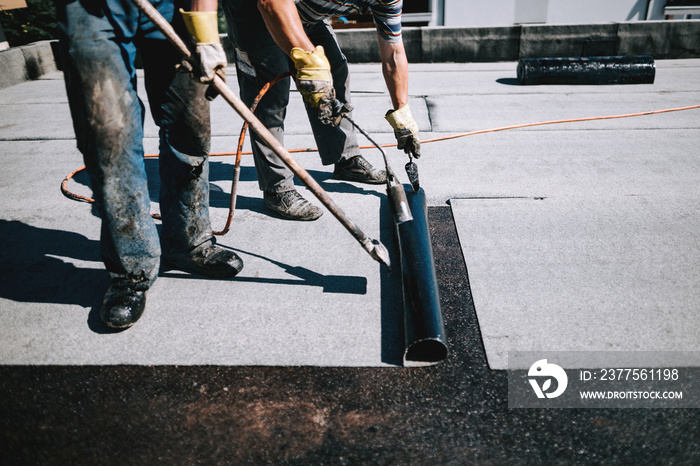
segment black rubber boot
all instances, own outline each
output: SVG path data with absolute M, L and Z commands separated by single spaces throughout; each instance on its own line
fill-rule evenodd
M 349 159 L 336 163 L 333 178 L 337 180 L 351 181 L 369 184 L 380 184 L 385 183 L 387 179 L 387 175 L 385 170 L 380 170 L 376 169 L 365 159 L 360 154 Z
M 117 329 L 124 329 L 130 327 L 140 318 L 145 309 L 146 291 L 137 289 L 137 285 L 131 282 L 123 281 L 118 281 L 112 283 L 106 293 L 100 311 L 100 316 L 102 320 L 107 326 Z
M 292 190 L 279 193 L 264 193 L 264 201 L 265 207 L 286 219 L 302 221 L 312 221 L 317 219 L 323 214 L 322 210 L 305 199 L 295 190 Z

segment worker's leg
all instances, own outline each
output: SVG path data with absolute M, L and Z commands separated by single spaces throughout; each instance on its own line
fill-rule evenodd
M 136 29 L 138 13 L 119 3 L 113 11 L 109 2 L 92 3 L 77 1 L 57 3 L 57 21 L 63 58 L 66 87 L 78 146 L 83 155 L 97 207 L 102 220 L 101 235 L 101 255 L 112 281 L 100 309 L 100 317 L 110 327 L 125 328 L 134 324 L 141 316 L 145 307 L 146 291 L 155 280 L 159 269 L 160 247 L 156 227 L 150 216 L 150 202 L 143 158 L 142 137 L 143 106 L 136 93 L 136 78 L 134 65 L 135 49 L 133 34 Z
M 209 202 L 208 157 L 210 145 L 210 130 L 209 103 L 204 96 L 206 86 L 194 81 L 190 74 L 175 72 L 175 65 L 179 60 L 172 45 L 165 41 L 147 40 L 142 48 L 147 89 L 154 119 L 160 130 L 159 164 L 160 180 L 160 209 L 163 226 L 161 237 L 164 254 L 189 250 L 212 239 L 212 233 L 209 212 Z
M 228 0 L 221 3 L 227 19 L 228 36 L 235 48 L 237 75 L 242 100 L 250 108 L 263 86 L 291 70 L 288 58 L 271 37 L 257 8 L 255 0 Z M 314 220 L 322 215 L 322 210 L 307 201 L 297 193 L 294 187 L 293 173 L 284 163 L 262 140 L 256 133 L 250 132 L 251 142 L 259 187 L 264 192 L 265 204 L 267 208 L 286 218 L 296 220 Z M 255 115 L 277 140 L 284 144 L 284 121 L 289 100 L 290 78 L 285 78 L 269 89 L 257 106 Z
M 308 115 L 324 166 L 329 165 L 360 154 L 356 133 L 353 126 L 345 120 L 341 120 L 340 124 L 336 126 L 325 125 L 318 120 L 316 110 L 306 105 Z M 324 22 L 318 22 L 305 27 L 306 32 L 313 44 L 323 46 L 331 67 L 334 88 L 337 99 L 343 103 L 351 104 L 349 84 L 350 80 L 347 60 L 340 49 L 333 32 L 329 25 Z
M 375 168 L 360 155 L 355 128 L 344 118 L 337 126 L 323 125 L 316 116 L 316 110 L 305 103 L 306 109 L 313 132 L 324 165 L 336 164 L 334 171 L 334 178 L 344 180 L 375 184 L 384 183 L 386 179 L 386 172 Z M 326 22 L 317 22 L 304 28 L 313 44 L 323 46 L 326 56 L 330 63 L 336 97 L 342 103 L 351 104 L 350 93 L 350 78 L 347 60 L 340 49 L 335 35 L 330 25 Z
M 228 278 L 237 274 L 243 265 L 239 257 L 231 251 L 216 247 L 211 227 L 209 211 L 209 189 L 210 107 L 205 95 L 207 85 L 200 83 L 191 73 L 176 72 L 176 65 L 181 62 L 182 56 L 165 38 L 160 31 L 154 30 L 146 24 L 141 26 L 145 34 L 140 47 L 142 54 L 149 102 L 154 119 L 160 130 L 159 172 L 160 176 L 160 208 L 163 225 L 161 236 L 164 264 L 169 267 L 219 278 Z M 175 29 L 182 35 L 186 34 L 179 13 L 175 13 L 172 22 Z
M 127 31 L 120 30 L 120 24 L 100 6 L 85 6 L 82 1 L 66 3 L 58 2 L 58 22 L 64 61 L 64 74 L 78 147 L 82 152 L 96 202 L 102 220 L 101 241 L 101 254 L 106 267 L 113 279 L 133 282 L 141 289 L 147 289 L 157 276 L 159 263 L 160 248 L 156 227 L 150 216 L 150 205 L 142 149 L 142 105 L 137 95 L 134 63 L 135 47 Z
M 234 46 L 236 54 L 237 76 L 242 100 L 250 109 L 254 100 L 264 85 L 290 70 L 286 55 L 275 43 L 268 31 L 254 1 L 246 0 L 228 0 L 221 3 L 227 19 L 229 38 Z M 281 192 L 293 189 L 293 174 L 276 154 L 264 144 L 258 135 L 251 131 L 251 140 L 260 189 L 269 192 Z M 289 99 L 290 79 L 286 78 L 269 89 L 258 105 L 255 114 L 267 129 L 282 143 L 284 142 L 284 122 Z

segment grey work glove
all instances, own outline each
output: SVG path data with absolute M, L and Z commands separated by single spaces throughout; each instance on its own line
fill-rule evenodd
M 227 61 L 226 56 L 218 35 L 217 11 L 197 11 L 187 12 L 179 9 L 186 27 L 196 45 L 191 60 L 197 78 L 203 83 L 211 83 L 216 74 L 225 81 Z M 215 98 L 218 93 L 211 85 L 207 91 L 206 96 L 209 101 Z
M 199 64 L 199 78 L 202 83 L 207 83 L 213 81 L 215 73 L 225 81 L 226 75 L 226 71 L 227 61 L 225 52 L 221 44 L 205 44 L 196 46 L 197 63 Z
M 408 104 L 394 111 L 390 110 L 386 113 L 385 117 L 392 127 L 397 141 L 397 145 L 398 149 L 403 149 L 406 154 L 411 154 L 416 158 L 420 158 L 420 149 L 419 128 L 412 115 Z
M 209 44 L 197 45 L 195 51 L 196 57 L 196 61 L 198 65 L 198 73 L 200 82 L 205 83 L 211 83 L 217 74 L 225 83 L 226 79 L 226 68 L 227 64 L 226 55 L 221 44 L 218 44 Z M 205 95 L 208 100 L 212 100 L 219 94 L 213 86 L 209 86 Z

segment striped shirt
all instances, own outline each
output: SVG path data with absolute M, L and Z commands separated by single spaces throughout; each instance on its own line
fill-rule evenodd
M 403 0 L 295 0 L 301 19 L 305 23 L 313 23 L 331 17 L 359 14 L 367 14 L 371 12 L 373 16 L 375 25 L 381 37 L 391 42 L 401 41 L 401 14 L 403 6 Z

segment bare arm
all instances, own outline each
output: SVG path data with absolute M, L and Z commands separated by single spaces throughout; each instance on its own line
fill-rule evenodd
M 408 102 L 408 63 L 403 42 L 390 42 L 379 36 L 378 38 L 380 55 L 382 63 L 382 69 L 385 82 L 391 98 L 394 110 L 404 107 Z
M 192 0 L 191 11 L 217 11 L 218 5 L 218 0 Z
M 258 0 L 258 8 L 263 18 L 268 30 L 279 47 L 289 56 L 292 48 L 299 48 L 309 52 L 314 51 L 314 46 L 304 31 L 300 18 L 293 0 Z

